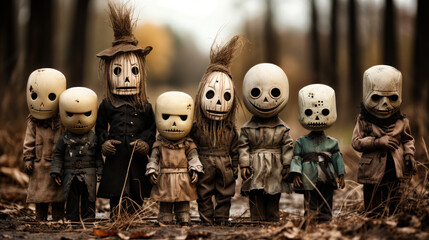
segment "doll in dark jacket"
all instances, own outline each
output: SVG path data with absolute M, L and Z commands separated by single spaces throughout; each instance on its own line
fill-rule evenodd
M 124 6 L 116 6 L 109 2 L 110 21 L 114 31 L 115 39 L 111 47 L 97 54 L 100 59 L 100 65 L 104 74 L 99 78 L 104 79 L 106 87 L 106 97 L 99 106 L 95 131 L 100 150 L 106 158 L 102 177 L 98 191 L 98 197 L 109 198 L 113 217 L 120 201 L 127 206 L 127 212 L 137 210 L 143 203 L 144 197 L 150 197 L 151 185 L 145 174 L 145 170 L 152 144 L 155 140 L 156 130 L 155 119 L 151 104 L 147 101 L 146 92 L 146 70 L 145 57 L 151 51 L 153 47 L 140 48 L 132 32 L 132 21 L 130 16 L 132 9 L 128 9 Z M 132 201 L 121 201 L 121 196 L 127 196 Z
M 416 168 L 414 156 L 415 151 L 414 140 L 411 134 L 409 121 L 400 111 L 400 107 L 402 100 L 402 73 L 393 67 L 385 65 L 376 65 L 365 71 L 363 78 L 363 101 L 360 115 L 358 116 L 352 139 L 352 145 L 354 149 L 362 153 L 358 170 L 358 182 L 363 184 L 365 208 L 369 215 L 380 216 L 385 214 L 393 214 L 396 210 L 400 197 L 398 192 L 400 180 L 416 172 Z
M 97 178 L 102 174 L 103 161 L 100 154 L 96 154 L 96 136 L 92 129 L 95 123 L 97 112 L 97 96 L 91 89 L 80 87 L 74 87 L 66 90 L 60 97 L 60 117 L 66 129 L 65 133 L 61 136 L 57 143 L 52 164 L 50 173 L 58 185 L 63 185 L 63 193 L 64 199 L 67 199 L 66 208 L 66 219 L 73 221 L 88 220 L 95 220 L 95 214 L 96 186 Z

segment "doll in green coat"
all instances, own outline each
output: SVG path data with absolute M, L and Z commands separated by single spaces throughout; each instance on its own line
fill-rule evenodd
M 335 92 L 331 87 L 321 84 L 313 84 L 305 87 L 300 90 L 298 99 L 299 103 L 299 120 L 302 126 L 312 132 L 299 138 L 296 142 L 294 150 L 294 156 L 291 163 L 290 172 L 293 177 L 293 181 L 296 192 L 304 194 L 304 201 L 305 215 L 306 219 L 313 219 L 319 222 L 329 221 L 332 217 L 332 203 L 334 190 L 338 188 L 337 181 L 340 188 L 344 188 L 345 185 L 344 180 L 345 168 L 343 159 L 339 149 L 338 141 L 335 139 L 326 135 L 323 130 L 329 127 L 335 122 L 337 117 L 335 101 Z

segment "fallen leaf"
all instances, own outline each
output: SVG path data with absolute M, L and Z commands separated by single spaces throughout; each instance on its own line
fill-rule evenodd
M 129 240 L 130 238 L 131 237 L 127 236 L 124 234 L 120 232 L 118 232 L 117 235 L 120 239 L 125 240 Z
M 132 239 L 144 239 L 152 237 L 154 234 L 155 236 L 156 231 L 151 231 L 153 232 L 146 233 L 138 232 L 130 235 L 129 238 Z
M 118 234 L 118 230 L 111 230 L 107 231 L 100 229 L 95 229 L 94 227 L 93 231 L 93 235 L 96 236 L 103 237 L 114 236 Z

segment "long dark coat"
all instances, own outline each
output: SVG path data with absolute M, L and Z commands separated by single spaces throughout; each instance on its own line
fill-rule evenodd
M 138 139 L 140 139 L 148 143 L 151 148 L 155 140 L 156 131 L 155 118 L 151 104 L 147 103 L 144 110 L 136 109 L 127 102 L 115 98 L 112 104 L 105 98 L 99 106 L 96 127 L 96 133 L 98 140 L 98 146 L 101 146 L 106 140 L 113 139 L 123 142 L 116 146 L 116 155 L 112 157 L 106 157 L 102 177 L 97 196 L 104 198 L 120 197 L 126 176 L 129 163 L 133 148 L 130 143 Z M 151 184 L 145 175 L 146 165 L 149 162 L 147 156 L 140 156 L 136 153 L 134 153 L 128 176 L 124 194 L 134 196 L 149 197 L 151 190 Z

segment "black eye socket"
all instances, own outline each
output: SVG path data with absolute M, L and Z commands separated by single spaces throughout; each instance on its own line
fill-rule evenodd
M 84 115 L 88 117 L 91 115 L 92 111 L 87 111 L 89 112 L 85 112 Z
M 66 113 L 68 117 L 72 117 L 74 114 L 75 113 L 67 112 Z
M 170 115 L 171 114 L 162 114 L 162 118 L 165 120 L 169 119 Z
M 208 99 L 212 99 L 214 96 L 214 91 L 212 90 L 210 90 L 206 92 L 206 98 Z
M 229 92 L 225 92 L 224 94 L 224 98 L 227 102 L 228 101 L 231 99 L 231 94 Z
M 399 96 L 397 95 L 391 95 L 393 96 L 389 96 L 389 99 L 394 102 L 395 100 L 396 102 L 399 98 Z
M 186 115 L 180 115 L 180 118 L 182 121 L 186 121 L 188 116 Z
M 259 97 L 261 93 L 261 90 L 258 88 L 253 88 L 251 91 L 251 96 L 257 98 L 255 97 Z
M 375 94 L 371 96 L 371 99 L 374 101 L 378 101 L 382 98 L 380 97 L 382 96 Z
M 272 97 L 276 98 L 280 96 L 281 92 L 280 89 L 276 88 L 273 88 L 270 93 Z
M 119 75 L 121 72 L 121 68 L 119 67 L 115 67 L 113 71 L 115 75 Z
M 52 93 L 51 92 L 48 96 L 48 98 L 52 101 L 54 101 L 56 98 L 56 94 Z
M 306 109 L 304 113 L 305 113 L 306 116 L 311 116 L 313 113 L 314 112 L 310 109 Z
M 37 93 L 33 92 L 31 95 L 31 97 L 33 100 L 37 99 L 38 96 Z
M 139 74 L 139 70 L 138 67 L 132 67 L 132 72 L 134 75 L 138 75 Z
M 322 110 L 322 114 L 325 116 L 329 115 L 330 112 L 328 108 L 327 110 L 326 108 Z

